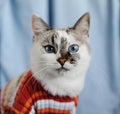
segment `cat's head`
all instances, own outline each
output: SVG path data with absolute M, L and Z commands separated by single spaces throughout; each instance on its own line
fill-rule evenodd
M 89 13 L 86 13 L 79 19 L 73 27 L 69 28 L 52 28 L 47 25 L 41 18 L 35 15 L 32 16 L 32 28 L 34 35 L 33 39 L 34 43 L 31 55 L 31 68 L 33 72 L 35 77 L 39 80 L 43 80 L 47 79 L 51 80 L 56 78 L 70 78 L 81 77 L 86 74 L 85 73 L 88 67 L 90 59 L 91 52 L 89 44 L 89 36 L 90 18 Z

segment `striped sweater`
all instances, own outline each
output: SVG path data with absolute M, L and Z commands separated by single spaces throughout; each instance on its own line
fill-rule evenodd
M 78 105 L 78 97 L 72 97 L 72 98 L 68 96 L 55 96 L 51 95 L 48 91 L 45 90 L 39 81 L 35 79 L 32 75 L 32 72 L 29 70 L 24 74 L 20 76 L 20 77 L 10 81 L 6 86 L 3 91 L 2 94 L 2 111 L 6 114 L 75 114 L 77 103 Z M 14 86 L 13 84 L 14 82 Z

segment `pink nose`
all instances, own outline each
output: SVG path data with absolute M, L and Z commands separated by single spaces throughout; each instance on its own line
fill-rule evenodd
M 63 66 L 66 61 L 68 61 L 64 58 L 60 58 L 59 57 L 58 62 Z

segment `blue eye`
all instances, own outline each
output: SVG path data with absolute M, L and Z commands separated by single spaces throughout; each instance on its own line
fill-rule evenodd
M 44 47 L 46 52 L 49 53 L 55 53 L 55 48 L 53 46 L 49 45 L 48 45 Z
M 68 51 L 71 53 L 75 53 L 79 50 L 79 46 L 76 44 L 72 44 L 74 45 L 69 46 Z

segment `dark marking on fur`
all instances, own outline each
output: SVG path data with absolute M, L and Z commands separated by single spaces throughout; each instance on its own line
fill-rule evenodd
M 55 39 L 59 38 L 58 37 L 57 32 L 56 34 L 55 32 L 51 38 L 52 43 L 54 46 L 55 42 L 56 44 Z
M 48 31 L 48 34 L 45 35 L 43 41 L 41 43 L 42 46 L 44 47 L 48 45 L 50 45 L 54 47 L 55 49 L 55 53 L 57 53 L 58 47 L 57 42 L 55 42 L 56 37 L 57 39 L 57 35 L 53 30 L 52 32 L 54 33 L 50 34 Z
M 76 62 L 80 59 L 80 55 L 78 54 L 71 54 L 71 56 L 69 58 L 69 62 L 72 64 L 76 64 Z
M 67 44 L 67 39 L 63 38 L 61 38 L 61 42 L 60 49 L 62 51 L 66 50 Z
M 80 55 L 78 53 L 74 54 L 68 53 L 70 52 L 64 52 L 62 51 L 60 52 L 61 56 L 62 59 L 66 59 L 68 61 L 72 64 L 76 64 L 79 59 L 80 59 Z
M 55 42 L 54 39 L 54 34 L 51 39 L 53 46 Z
M 60 54 L 61 54 L 61 58 L 64 58 L 68 60 L 71 55 L 69 52 L 65 52 L 61 51 Z
M 35 40 L 35 36 L 33 36 L 33 43 Z

